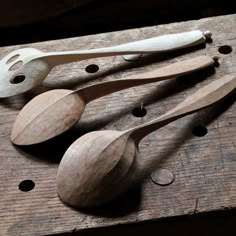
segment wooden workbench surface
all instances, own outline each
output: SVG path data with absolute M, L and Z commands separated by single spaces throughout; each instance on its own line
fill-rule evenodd
M 94 59 L 62 66 L 54 69 L 47 78 L 42 86 L 27 94 L 7 99 L 0 99 L 0 235 L 49 235 L 58 233 L 79 231 L 83 229 L 151 220 L 181 215 L 192 214 L 236 207 L 236 131 L 235 94 L 229 97 L 218 105 L 198 113 L 179 120 L 149 135 L 140 144 L 140 155 L 147 161 L 154 158 L 158 160 L 158 168 L 166 168 L 176 176 L 174 182 L 167 186 L 161 186 L 154 184 L 149 177 L 139 186 L 108 206 L 88 211 L 77 211 L 66 206 L 58 199 L 56 189 L 56 174 L 58 165 L 64 152 L 72 142 L 86 132 L 98 129 L 112 129 L 123 130 L 148 121 L 171 108 L 200 87 L 225 74 L 236 72 L 236 31 L 236 14 L 198 20 L 109 33 L 104 34 L 24 45 L 0 48 L 0 58 L 15 49 L 23 47 L 34 47 L 43 51 L 83 49 L 107 46 L 118 44 L 168 33 L 173 33 L 197 29 L 211 31 L 213 35 L 213 42 L 190 49 L 162 55 L 150 55 L 137 62 L 125 62 L 121 56 L 98 59 Z M 170 63 L 204 54 L 212 56 L 219 56 L 220 66 L 213 71 L 209 70 L 179 79 L 160 83 L 155 83 L 125 90 L 96 100 L 87 106 L 79 124 L 67 133 L 49 142 L 34 146 L 21 148 L 12 145 L 10 141 L 11 128 L 18 113 L 25 103 L 37 94 L 48 89 L 57 88 L 69 88 L 73 89 L 101 81 L 117 79 L 129 75 L 153 69 Z M 132 110 L 142 105 L 147 111 L 146 116 L 140 118 L 133 115 Z M 24 180 L 32 180 L 36 186 L 30 191 L 26 192 L 19 189 L 19 185 L 24 188 Z M 91 74 L 86 72 L 85 68 L 91 64 L 99 65 L 99 72 Z M 228 54 L 222 54 L 217 50 L 224 45 L 232 46 L 233 51 Z M 207 135 L 200 137 L 191 134 L 193 129 L 198 132 L 207 128 Z

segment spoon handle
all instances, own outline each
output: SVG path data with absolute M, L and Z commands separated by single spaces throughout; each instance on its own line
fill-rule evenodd
M 164 80 L 191 73 L 195 71 L 200 70 L 209 66 L 214 66 L 214 61 L 211 57 L 207 56 L 199 56 L 194 58 L 185 60 L 180 62 L 178 62 L 147 72 L 141 74 L 128 77 L 124 79 L 99 83 L 94 85 L 83 88 L 74 92 L 81 94 L 80 95 L 84 100 L 87 103 L 98 98 L 120 90 L 140 85 L 159 81 Z
M 177 119 L 205 108 L 215 103 L 223 98 L 228 94 L 233 91 L 236 87 L 236 74 L 229 74 L 207 85 L 200 89 L 174 108 L 163 115 L 145 124 L 136 127 L 126 131 L 131 134 L 133 138 L 137 143 L 144 137 L 150 133 L 168 124 Z
M 91 58 L 111 56 L 118 55 L 135 54 L 146 53 L 158 53 L 192 46 L 200 44 L 205 42 L 206 37 L 210 37 L 210 32 L 206 32 L 204 33 L 198 30 L 193 31 L 174 34 L 169 34 L 142 40 L 110 47 L 95 49 L 87 50 L 83 50 L 69 51 L 59 52 L 45 53 L 45 57 L 52 65 L 56 65 L 68 63 L 79 60 L 82 60 Z

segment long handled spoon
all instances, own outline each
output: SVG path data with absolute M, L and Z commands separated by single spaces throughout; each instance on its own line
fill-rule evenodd
M 111 47 L 88 50 L 56 52 L 51 52 L 45 53 L 33 48 L 25 48 L 13 51 L 2 59 L 0 62 L 0 98 L 8 97 L 26 92 L 41 83 L 55 66 L 62 64 L 70 63 L 75 61 L 98 57 L 103 57 L 117 55 L 133 54 L 157 52 L 163 52 L 188 47 L 199 44 L 204 43 L 206 38 L 211 37 L 211 33 L 207 31 L 204 33 L 198 30 L 193 31 L 175 34 L 171 34 L 134 42 Z
M 28 145 L 43 142 L 60 134 L 71 128 L 76 123 L 77 123 L 81 116 L 87 103 L 95 99 L 120 90 L 144 84 L 164 80 L 189 73 L 214 65 L 214 61 L 209 56 L 198 56 L 198 57 L 179 62 L 145 73 L 133 76 L 125 79 L 100 83 L 80 89 L 76 91 L 59 89 L 46 92 L 37 96 L 28 103 L 21 111 L 17 117 L 13 127 L 11 139 L 13 143 L 20 145 Z
M 65 203 L 77 208 L 86 207 L 92 207 L 100 205 L 110 200 L 123 191 L 132 184 L 135 178 L 130 176 L 134 176 L 140 166 L 137 162 L 138 146 L 143 137 L 175 120 L 207 107 L 222 99 L 236 88 L 236 75 L 228 75 L 219 79 L 200 89 L 174 108 L 163 115 L 147 123 L 125 131 L 108 130 L 102 131 L 96 131 L 88 133 L 76 140 L 68 149 L 64 155 L 59 166 L 57 177 L 57 189 L 60 199 Z

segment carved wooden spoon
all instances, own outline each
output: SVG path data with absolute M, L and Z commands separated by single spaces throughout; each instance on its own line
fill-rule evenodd
M 111 47 L 88 50 L 56 52 L 51 52 L 45 53 L 33 48 L 25 48 L 13 51 L 2 59 L 0 62 L 0 98 L 8 97 L 26 92 L 41 83 L 46 77 L 53 67 L 62 64 L 70 63 L 75 61 L 98 57 L 103 57 L 116 55 L 133 54 L 157 52 L 162 52 L 188 47 L 199 44 L 204 43 L 206 38 L 211 37 L 211 33 L 207 31 L 204 33 L 198 30 L 188 32 L 175 34 L 171 34 L 134 42 Z
M 65 203 L 77 208 L 84 207 L 92 207 L 100 205 L 110 200 L 123 191 L 129 186 L 134 183 L 138 176 L 141 168 L 146 168 L 138 163 L 138 146 L 141 139 L 150 133 L 164 126 L 177 119 L 207 107 L 222 99 L 236 88 L 236 75 L 228 75 L 219 79 L 200 89 L 173 109 L 161 116 L 147 123 L 125 131 L 119 131 L 111 130 L 90 132 L 75 141 L 68 149 L 64 155 L 58 169 L 57 178 L 57 189 L 60 199 Z
M 198 56 L 198 57 L 179 62 L 145 73 L 129 77 L 125 79 L 100 83 L 80 89 L 76 91 L 59 89 L 50 91 L 39 95 L 26 104 L 17 117 L 13 127 L 11 138 L 13 143 L 20 145 L 28 145 L 43 142 L 60 134 L 71 128 L 80 118 L 84 110 L 86 104 L 95 99 L 120 90 L 144 84 L 164 80 L 178 76 L 190 73 L 194 71 L 202 69 L 208 66 L 214 65 L 214 61 L 208 56 Z

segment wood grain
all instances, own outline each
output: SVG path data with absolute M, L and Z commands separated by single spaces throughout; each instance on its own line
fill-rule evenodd
M 108 207 L 100 208 L 90 212 L 74 210 L 62 204 L 56 195 L 56 173 L 59 162 L 66 149 L 72 142 L 83 134 L 91 130 L 108 129 L 125 130 L 148 121 L 170 109 L 179 102 L 202 86 L 228 73 L 236 72 L 236 61 L 235 57 L 236 39 L 235 25 L 236 15 L 228 15 L 194 21 L 177 23 L 90 36 L 53 41 L 28 45 L 45 51 L 60 50 L 87 49 L 124 43 L 137 39 L 142 39 L 168 33 L 175 33 L 194 29 L 211 30 L 213 37 L 213 42 L 208 44 L 204 47 L 197 47 L 193 49 L 185 49 L 178 52 L 148 56 L 135 63 L 126 62 L 120 56 L 114 57 L 88 60 L 83 62 L 56 67 L 44 82 L 44 86 L 22 96 L 0 100 L 0 197 L 1 201 L 0 210 L 0 235 L 44 235 L 79 231 L 84 229 L 158 219 L 168 217 L 232 208 L 236 206 L 236 150 L 235 135 L 236 131 L 235 120 L 235 94 L 222 102 L 220 106 L 216 106 L 203 112 L 181 119 L 150 135 L 140 143 L 141 157 L 151 159 L 156 158 L 160 159 L 160 166 L 173 172 L 175 176 L 175 180 L 171 185 L 163 187 L 154 184 L 149 177 L 139 188 L 130 192 Z M 215 74 L 208 70 L 192 76 L 188 76 L 175 80 L 133 88 L 98 99 L 87 106 L 79 124 L 71 131 L 47 143 L 26 148 L 19 148 L 11 144 L 10 139 L 11 128 L 19 111 L 26 102 L 37 94 L 50 88 L 77 88 L 103 81 L 113 80 L 137 73 L 147 71 L 174 62 L 204 54 L 215 56 L 219 56 L 220 66 L 216 68 Z M 20 191 L 18 186 L 20 182 L 27 179 L 34 180 L 35 188 L 28 192 Z M 132 116 L 132 110 L 142 104 L 147 111 L 147 115 L 141 118 Z M 208 133 L 202 137 L 192 136 L 192 129 L 197 126 L 207 127 Z M 0 48 L 0 58 L 13 50 L 27 45 Z M 229 54 L 220 54 L 217 49 L 223 45 L 229 45 L 234 50 Z M 99 65 L 99 71 L 93 74 L 87 73 L 85 67 L 91 64 Z

